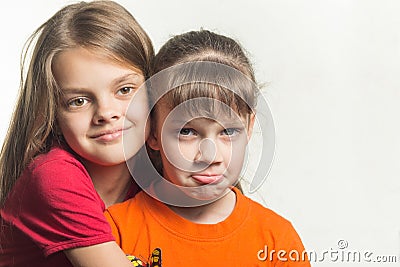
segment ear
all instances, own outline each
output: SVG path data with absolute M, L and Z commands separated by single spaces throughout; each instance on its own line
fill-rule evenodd
M 147 140 L 147 143 L 150 148 L 157 151 L 160 150 L 160 146 L 159 145 L 158 139 L 155 132 L 151 132 Z
M 247 136 L 247 140 L 249 141 L 252 135 L 255 121 L 255 114 L 253 113 L 252 112 L 249 116 L 248 121 Z

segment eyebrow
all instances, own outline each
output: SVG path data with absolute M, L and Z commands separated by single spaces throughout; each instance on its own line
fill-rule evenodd
M 110 84 L 113 85 L 117 85 L 130 79 L 135 79 L 135 82 L 137 82 L 137 81 L 140 77 L 140 75 L 138 73 L 134 72 L 133 73 L 129 73 L 120 77 L 117 78 L 113 80 Z
M 70 94 L 82 94 L 87 93 L 87 90 L 83 88 L 61 88 L 62 93 L 63 95 Z
M 227 128 L 234 128 L 241 127 L 244 125 L 242 121 L 233 121 L 219 120 L 215 120 L 209 119 L 221 125 L 222 125 Z M 182 127 L 188 126 L 189 127 L 196 122 L 192 121 L 194 120 L 187 121 L 180 119 L 174 119 L 170 121 L 172 122 L 170 123 L 182 125 Z M 207 119 L 206 117 L 205 119 Z
M 117 85 L 126 81 L 130 79 L 135 79 L 134 83 L 137 83 L 140 77 L 140 76 L 138 73 L 134 72 L 133 73 L 129 73 L 124 75 L 120 77 L 118 77 L 111 81 L 110 84 L 112 86 L 117 86 Z M 65 88 L 61 88 L 63 94 L 82 94 L 87 93 L 88 90 L 85 88 L 78 88 L 70 87 L 72 88 L 67 87 Z

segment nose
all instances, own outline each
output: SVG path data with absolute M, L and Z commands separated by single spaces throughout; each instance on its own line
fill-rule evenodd
M 209 138 L 205 138 L 200 141 L 198 148 L 198 151 L 195 157 L 195 161 L 210 164 L 214 163 L 219 162 L 222 160 L 222 156 L 219 152 L 219 150 L 216 143 L 213 139 Z
M 122 116 L 121 109 L 118 104 L 108 99 L 103 99 L 105 100 L 98 101 L 96 107 L 95 113 L 93 117 L 93 123 L 96 124 L 102 124 L 107 123 L 118 120 Z

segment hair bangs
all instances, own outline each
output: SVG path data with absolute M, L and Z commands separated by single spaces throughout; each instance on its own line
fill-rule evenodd
M 202 82 L 195 82 L 191 83 L 187 83 L 179 86 L 169 91 L 162 99 L 171 109 L 178 107 L 182 110 L 184 110 L 187 115 L 194 118 L 199 117 L 217 118 L 221 116 L 231 118 L 238 115 L 241 116 L 252 113 L 252 109 L 241 96 L 235 93 L 234 91 L 217 84 Z

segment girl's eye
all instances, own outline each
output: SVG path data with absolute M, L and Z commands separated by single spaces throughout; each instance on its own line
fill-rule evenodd
M 193 129 L 187 128 L 182 128 L 179 132 L 180 135 L 186 136 L 190 136 L 195 134 Z
M 236 128 L 227 128 L 222 131 L 222 135 L 233 136 L 237 135 L 238 133 L 239 135 L 240 130 Z
M 122 95 L 126 95 L 131 93 L 133 90 L 133 88 L 131 87 L 124 87 L 118 90 L 118 94 Z
M 71 99 L 73 100 L 68 101 L 68 103 L 67 103 L 69 107 L 80 107 L 84 105 L 88 102 L 88 100 L 82 97 L 78 97 L 80 98 Z

